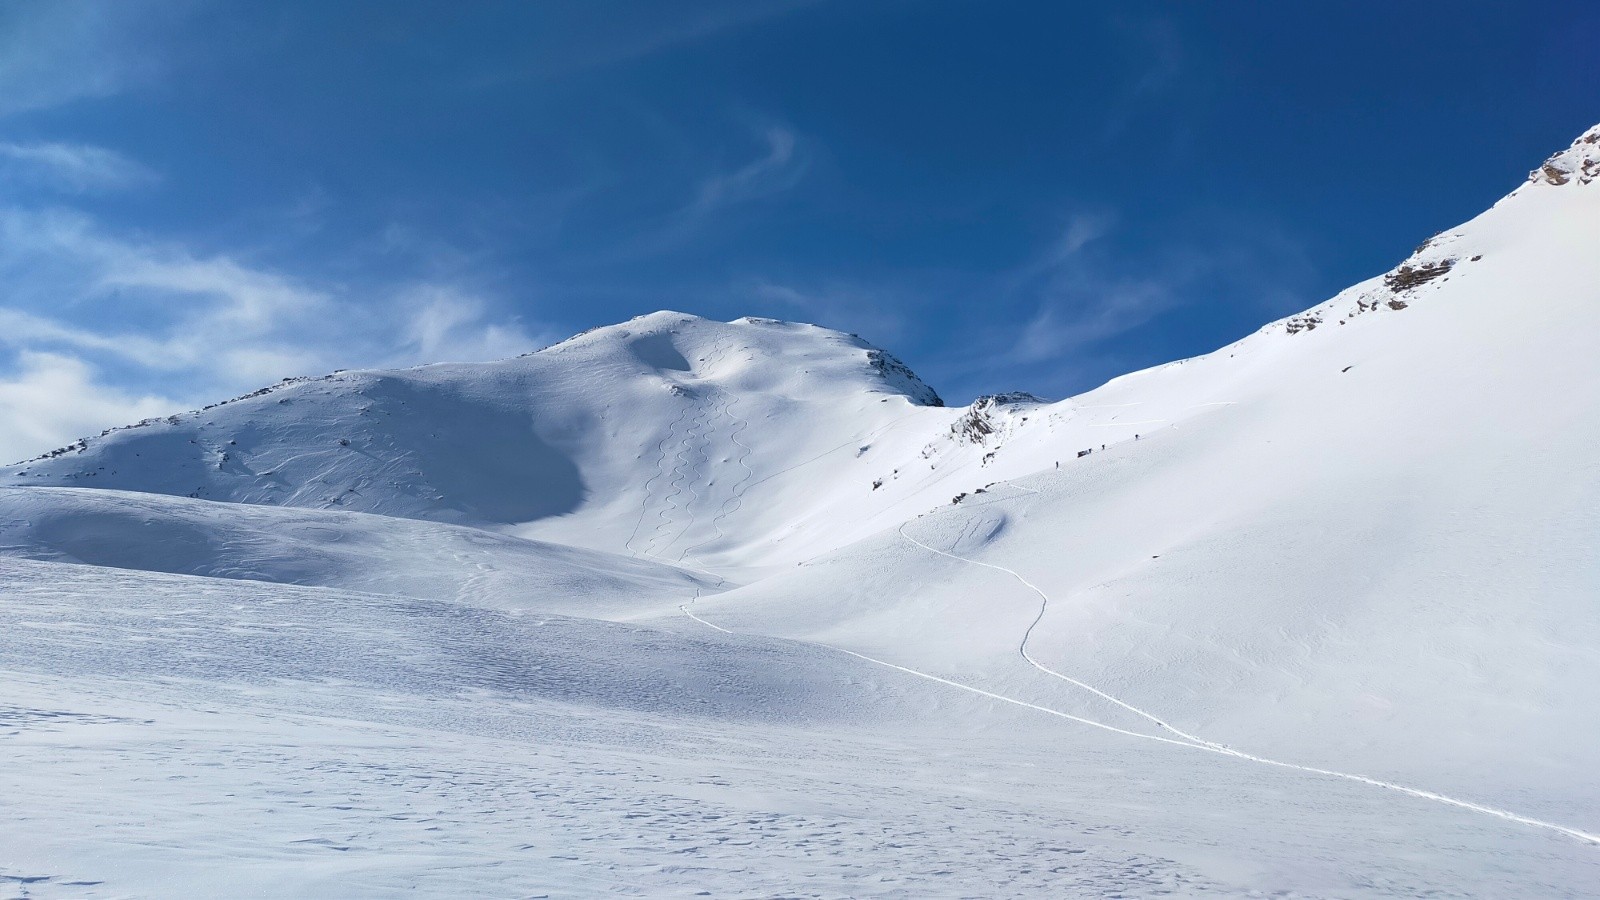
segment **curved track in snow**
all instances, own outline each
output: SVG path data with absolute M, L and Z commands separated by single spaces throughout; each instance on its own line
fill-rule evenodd
M 639 536 L 639 532 L 651 506 L 651 502 L 654 496 L 654 484 L 668 472 L 663 471 L 668 455 L 667 448 L 679 426 L 695 407 L 691 402 L 669 426 L 668 434 L 658 442 L 658 457 L 656 465 L 656 474 L 647 480 L 638 520 L 624 547 L 627 551 L 635 556 L 642 555 L 631 546 Z
M 676 558 L 681 564 L 691 552 L 720 540 L 724 535 L 722 523 L 727 516 L 742 508 L 744 492 L 755 473 L 747 462 L 753 450 L 739 439 L 739 435 L 749 427 L 749 421 L 734 414 L 733 410 L 738 404 L 738 396 L 730 393 L 721 413 L 734 422 L 728 434 L 729 441 L 741 449 L 736 461 L 744 469 L 744 474 L 731 488 L 729 497 L 723 501 L 711 522 L 713 533 L 710 537 L 685 547 Z
M 734 634 L 734 632 L 710 622 L 694 614 L 691 609 L 694 603 L 700 596 L 700 592 L 697 588 L 694 595 L 689 602 L 678 607 L 681 612 L 689 618 L 699 623 L 724 634 Z
M 904 522 L 897 531 L 903 539 L 924 550 L 965 563 L 998 571 L 1010 576 L 1041 597 L 1040 610 L 1019 641 L 1019 654 L 1034 668 L 1086 691 L 1155 724 L 1173 737 L 1135 731 L 987 690 L 829 644 L 814 644 L 876 665 L 994 700 L 1126 737 L 1223 756 L 1255 764 L 1358 783 L 1556 833 L 1594 845 L 1600 845 L 1600 835 L 1435 792 L 1357 774 L 1296 764 L 1248 753 L 1181 731 L 1153 714 L 1083 682 L 1042 665 L 1027 651 L 1027 642 L 1048 608 L 1049 596 L 1014 569 L 973 560 L 932 547 L 906 534 Z M 737 634 L 696 615 L 691 609 L 701 592 L 697 588 L 694 597 L 678 609 L 691 620 L 724 634 Z M 1016 488 L 1033 495 L 1040 492 L 1012 484 Z
M 696 513 L 695 505 L 712 500 L 715 479 L 707 479 L 704 492 L 695 489 L 697 474 L 704 475 L 708 469 L 705 465 L 697 472 L 687 464 L 695 454 L 694 439 L 698 437 L 700 462 L 708 464 L 712 457 L 714 439 L 722 433 L 714 425 L 714 420 L 726 417 L 735 424 L 729 440 L 743 448 L 736 435 L 749 425 L 747 421 L 732 415 L 731 410 L 738 401 L 737 395 L 719 387 L 710 381 L 701 381 L 700 386 L 710 396 L 710 410 L 696 398 L 696 424 L 689 429 L 674 472 L 674 492 L 667 499 L 647 552 L 652 556 L 665 559 L 674 545 L 688 540 L 704 512 Z M 712 376 L 734 347 L 732 341 L 724 341 L 702 358 L 703 370 L 697 374 L 704 379 Z M 709 543 L 721 536 L 720 522 L 727 504 L 725 499 L 711 519 L 716 536 L 684 547 L 675 559 L 681 562 L 690 549 Z M 676 534 L 670 534 L 679 508 L 688 514 Z M 664 531 L 669 539 L 657 550 L 656 543 Z M 680 506 L 676 500 L 685 491 L 691 498 Z M 739 485 L 752 474 L 746 464 L 746 477 L 734 488 L 737 497 Z
M 708 500 L 714 480 L 706 480 L 704 493 L 696 488 L 697 475 L 703 475 L 712 453 L 712 441 L 715 434 L 711 420 L 724 411 L 713 407 L 709 415 L 703 415 L 700 420 L 702 426 L 699 436 L 699 469 L 691 468 L 684 470 L 683 491 L 689 494 L 689 498 L 680 508 L 674 504 L 674 511 L 681 509 L 688 514 L 674 534 L 669 534 L 659 553 L 652 553 L 665 559 L 671 547 L 684 540 L 695 527 L 701 516 L 696 511 L 696 505 Z M 670 533 L 673 522 L 664 522 L 658 529 L 666 528 Z M 696 456 L 692 447 L 686 447 L 685 451 L 691 459 Z M 711 402 L 715 404 L 718 398 L 714 397 Z
M 696 414 L 694 420 L 685 433 L 683 446 L 676 455 L 678 461 L 672 470 L 670 484 L 671 490 L 657 514 L 658 521 L 646 546 L 646 555 L 659 558 L 677 539 L 670 534 L 679 510 L 688 514 L 688 521 L 683 530 L 693 527 L 694 517 L 692 505 L 698 494 L 693 487 L 694 474 L 691 462 L 695 455 L 696 443 L 706 444 L 709 419 L 698 397 L 692 397 L 691 401 Z M 664 536 L 668 542 L 658 551 L 657 544 Z M 690 495 L 689 501 L 679 501 L 685 493 Z
M 1029 653 L 1027 643 L 1048 609 L 1050 598 L 1044 591 L 1013 569 L 968 558 L 932 547 L 906 534 L 904 522 L 897 531 L 908 542 L 930 552 L 962 562 L 1007 574 L 1040 597 L 1039 612 L 1024 633 L 1018 647 L 1019 655 L 1037 670 L 1075 686 L 1151 722 L 1176 737 L 1167 737 L 1136 732 L 979 689 L 839 648 L 832 648 L 862 659 L 985 696 L 1123 735 L 1227 756 L 1253 763 L 1355 782 L 1488 815 L 1519 824 L 1550 830 L 1592 844 L 1600 845 L 1599 835 L 1438 793 L 1366 776 L 1282 761 L 1240 751 L 1178 729 L 1157 716 L 1090 685 L 1045 666 Z M 1039 492 L 1013 485 L 1033 495 Z

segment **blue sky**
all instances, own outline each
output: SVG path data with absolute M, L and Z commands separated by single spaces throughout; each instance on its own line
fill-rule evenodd
M 372 3 L 61 2 L 0 5 L 0 455 L 18 458 L 113 424 L 210 402 L 293 374 L 517 354 L 579 330 L 667 307 L 723 319 L 759 314 L 852 330 L 900 355 L 953 401 L 1011 388 L 1062 397 L 1134 368 L 1208 351 L 1389 267 L 1423 239 L 1476 214 L 1600 117 L 1599 8 L 1593 4 L 1426 3 L 1134 3 L 740 0 L 706 2 Z

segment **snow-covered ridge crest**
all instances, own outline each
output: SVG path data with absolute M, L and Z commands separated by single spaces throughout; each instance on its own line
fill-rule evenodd
M 860 381 L 867 389 L 902 395 L 919 406 L 943 406 L 940 396 L 896 356 L 858 336 L 810 324 L 747 315 L 725 323 L 678 311 L 660 310 L 611 325 L 592 328 L 523 357 L 591 352 L 613 352 L 617 344 L 626 345 L 641 362 L 664 371 L 699 375 L 714 374 L 697 363 L 724 365 L 728 341 L 739 341 L 760 358 L 777 362 L 797 357 L 809 362 L 816 359 L 819 348 L 839 357 L 844 369 L 828 376 Z
M 1530 203 L 1541 207 L 1559 197 L 1571 198 L 1567 192 L 1549 196 L 1547 188 L 1562 186 L 1585 187 L 1600 176 L 1600 124 L 1582 133 L 1568 148 L 1549 157 L 1544 164 L 1530 172 L 1528 180 L 1474 220 L 1430 237 L 1403 261 L 1379 277 L 1360 282 L 1319 305 L 1267 325 L 1262 331 L 1280 331 L 1292 335 L 1316 330 L 1320 326 L 1344 324 L 1367 313 L 1400 311 L 1434 294 L 1443 283 L 1456 276 L 1470 277 L 1481 261 L 1530 222 L 1549 223 L 1552 218 L 1575 217 L 1583 228 L 1583 211 L 1551 208 L 1524 209 Z M 1593 214 L 1586 216 L 1592 231 Z
M 1563 185 L 1574 183 L 1588 186 L 1600 173 L 1600 125 L 1596 125 L 1577 138 L 1569 148 L 1552 156 L 1529 174 L 1529 181 L 1534 184 Z

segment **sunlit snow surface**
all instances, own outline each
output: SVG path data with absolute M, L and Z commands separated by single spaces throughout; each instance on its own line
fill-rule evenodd
M 1585 896 L 1600 880 L 1600 375 L 1600 188 L 1582 176 L 1600 141 L 1583 139 L 1531 182 L 1476 220 L 1436 237 L 1394 271 L 1210 355 L 1135 374 L 1059 404 L 1013 396 L 948 410 L 913 376 L 861 340 L 812 326 L 655 313 L 505 363 L 339 374 L 108 435 L 0 474 L 0 896 L 905 896 Z
M 1593 848 L 1418 801 L 1079 729 L 801 644 L 468 609 L 445 603 L 46 564 L 7 563 L 4 721 L 7 889 L 32 896 L 165 895 L 383 896 L 418 887 L 429 893 L 790 895 L 1231 892 L 1291 888 L 1312 894 L 1378 890 L 1410 895 L 1443 885 L 1488 893 L 1557 893 L 1600 876 Z M 1459 868 L 1476 859 L 1471 884 Z

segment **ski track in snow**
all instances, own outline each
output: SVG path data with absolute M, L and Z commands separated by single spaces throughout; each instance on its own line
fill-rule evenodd
M 1496 817 L 1519 824 L 1550 830 L 1589 843 L 1600 845 L 1600 836 L 1579 830 L 1437 793 L 1361 775 L 1285 762 L 1240 751 L 1180 730 L 1159 717 L 1092 686 L 1043 665 L 1028 652 L 1027 642 L 1047 611 L 1050 600 L 1046 593 L 1013 569 L 968 558 L 932 547 L 907 534 L 904 522 L 897 530 L 900 536 L 912 544 L 935 554 L 1007 574 L 1040 597 L 1039 613 L 1026 630 L 1018 646 L 1019 654 L 1035 669 L 1075 686 L 1153 723 L 1177 738 L 1169 738 L 1131 731 L 997 694 L 838 648 L 832 648 L 860 658 L 945 684 L 1122 735 L 1201 750 L 1259 764 L 1356 782 Z M 1010 485 L 1031 494 L 1040 492 L 1018 485 Z
M 675 536 L 664 545 L 661 555 L 663 559 L 671 547 L 688 538 L 689 534 L 700 520 L 701 515 L 695 512 L 695 505 L 704 501 L 709 501 L 714 480 L 708 480 L 705 485 L 705 493 L 695 490 L 695 479 L 691 476 L 685 480 L 686 488 L 691 495 L 690 501 L 683 507 L 689 514 L 687 520 Z M 718 435 L 718 431 L 712 427 L 711 419 L 702 419 L 705 423 L 701 436 L 700 455 L 703 463 L 711 463 L 713 438 Z M 721 400 L 720 408 L 713 407 L 711 418 L 727 417 L 727 408 L 730 402 L 731 395 L 720 391 L 713 401 Z M 679 552 L 678 560 L 683 559 L 683 551 Z
M 859 446 L 870 443 L 876 438 L 892 429 L 917 417 L 918 412 L 912 412 L 875 429 L 862 436 L 843 442 L 816 455 L 773 473 L 748 485 L 748 487 L 753 487 L 787 474 L 816 462 L 834 453 L 852 446 Z
M 692 527 L 693 521 L 692 500 L 680 504 L 679 499 L 685 492 L 697 497 L 692 486 L 692 468 L 690 461 L 694 456 L 695 442 L 704 440 L 709 423 L 703 406 L 695 396 L 692 408 L 696 414 L 694 420 L 685 433 L 682 446 L 677 455 L 678 464 L 672 469 L 671 490 L 657 514 L 658 521 L 646 546 L 646 555 L 660 558 L 656 543 L 670 531 L 680 509 L 690 514 L 687 527 Z M 665 549 L 669 548 L 674 539 L 669 539 Z
M 704 497 L 695 488 L 694 468 L 689 464 L 695 456 L 696 440 L 703 462 L 710 462 L 713 437 L 716 433 L 712 420 L 714 413 L 732 418 L 728 411 L 737 398 L 732 393 L 718 389 L 708 382 L 703 382 L 702 387 L 719 395 L 722 402 L 720 411 L 713 407 L 709 412 L 698 393 L 690 393 L 691 405 L 685 412 L 694 411 L 694 421 L 684 433 L 682 446 L 676 455 L 677 461 L 670 474 L 670 492 L 657 512 L 658 522 L 652 530 L 644 555 L 664 560 L 671 547 L 686 538 L 699 519 L 693 507 Z M 704 368 L 696 374 L 703 378 L 712 373 L 732 349 L 732 342 L 723 342 L 700 360 Z M 680 510 L 688 513 L 687 518 L 674 536 L 671 532 L 679 517 L 675 514 Z M 658 470 L 665 465 L 668 454 L 666 446 L 662 446 L 657 466 Z M 680 504 L 679 497 L 688 492 L 690 499 Z M 657 544 L 664 536 L 669 539 L 658 548 Z M 681 561 L 687 550 L 676 557 Z
M 623 547 L 636 557 L 642 555 L 631 546 L 639 535 L 639 531 L 650 509 L 654 493 L 654 485 L 665 473 L 663 469 L 668 456 L 667 448 L 679 426 L 688 416 L 694 407 L 692 405 L 685 408 L 671 424 L 668 433 L 658 444 L 658 459 L 656 465 L 656 473 L 644 485 L 644 498 L 641 502 L 640 514 L 632 533 Z
M 723 501 L 711 522 L 714 532 L 712 536 L 695 544 L 687 546 L 679 553 L 678 562 L 682 563 L 691 552 L 714 543 L 723 537 L 722 522 L 726 517 L 742 508 L 744 492 L 755 473 L 747 462 L 752 450 L 739 439 L 739 435 L 749 427 L 749 421 L 736 415 L 732 411 L 739 401 L 736 395 L 728 394 L 728 401 L 723 408 L 723 414 L 734 421 L 729 433 L 729 440 L 741 449 L 736 461 L 744 469 L 744 474 L 732 487 L 729 498 Z
M 687 603 L 679 606 L 679 609 L 689 618 L 699 623 L 724 634 L 734 634 L 734 632 L 710 622 L 694 614 L 691 609 L 694 602 L 701 594 L 697 587 L 693 598 Z
M 1007 574 L 1041 597 L 1040 610 L 1018 643 L 1019 655 L 1038 671 L 1079 688 L 1155 724 L 1175 737 L 1134 731 L 987 690 L 829 644 L 811 643 L 873 664 L 991 699 L 1126 737 L 1224 756 L 1247 762 L 1309 774 L 1355 782 L 1532 827 L 1551 831 L 1591 844 L 1600 845 L 1599 835 L 1434 792 L 1357 774 L 1286 762 L 1237 750 L 1178 729 L 1153 714 L 1101 690 L 1041 664 L 1027 651 L 1027 642 L 1047 611 L 1049 596 L 1015 570 L 953 554 L 928 545 L 906 534 L 904 522 L 896 532 L 911 544 L 938 555 Z M 678 609 L 691 620 L 724 634 L 737 634 L 696 615 L 691 609 L 701 592 L 697 588 L 694 597 Z M 1015 484 L 1008 485 L 1032 496 L 1041 492 Z

